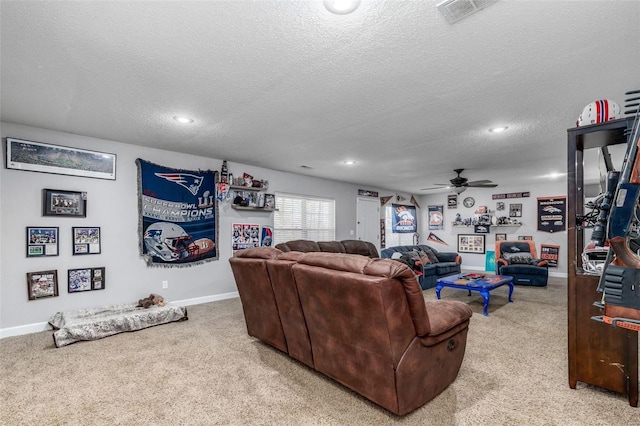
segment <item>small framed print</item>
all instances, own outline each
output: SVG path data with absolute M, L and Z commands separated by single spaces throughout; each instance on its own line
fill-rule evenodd
M 72 269 L 68 270 L 68 292 L 73 293 L 87 291 L 104 289 L 105 271 L 105 267 L 100 267 L 96 268 L 88 268 Z
M 28 296 L 29 300 L 35 300 L 50 297 L 58 297 L 58 283 L 57 270 L 47 270 L 49 271 L 30 272 L 26 274 L 27 280 Z
M 47 189 L 43 189 L 43 216 L 54 216 L 77 217 L 86 217 L 86 208 L 87 192 L 82 192 Z
M 495 240 L 498 241 L 506 241 L 507 239 L 507 234 L 505 233 L 496 233 L 495 236 Z
M 522 240 L 531 241 L 533 240 L 533 237 L 531 236 L 518 236 L 518 240 Z
M 515 204 L 510 204 L 509 207 L 509 217 L 522 217 L 522 205 L 521 203 L 517 203 Z
M 72 227 L 73 245 L 73 255 L 100 254 L 101 252 L 101 242 L 100 227 Z
M 26 227 L 26 233 L 27 243 L 26 256 L 29 257 L 52 256 L 59 256 L 59 227 Z

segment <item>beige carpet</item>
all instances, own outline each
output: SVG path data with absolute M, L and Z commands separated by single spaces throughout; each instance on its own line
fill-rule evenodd
M 55 349 L 50 331 L 0 339 L 0 425 L 15 425 L 351 425 L 412 424 L 421 425 L 621 425 L 640 424 L 640 410 L 629 406 L 626 397 L 582 384 L 575 391 L 569 388 L 567 379 L 566 280 L 554 278 L 547 288 L 516 287 L 513 303 L 507 303 L 507 287 L 494 290 L 487 318 L 482 315 L 481 297 L 475 292 L 469 297 L 465 291 L 442 289 L 443 298 L 467 301 L 473 310 L 465 358 L 458 379 L 439 396 L 425 406 L 400 419 L 335 382 L 248 336 L 245 327 L 239 298 L 189 307 L 189 320 Z M 435 299 L 435 290 L 425 291 L 425 298 Z

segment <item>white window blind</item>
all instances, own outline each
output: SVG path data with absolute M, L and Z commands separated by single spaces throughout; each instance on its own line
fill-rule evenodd
M 316 241 L 335 241 L 335 200 L 308 196 L 283 193 L 276 193 L 276 210 L 274 214 L 274 245 L 292 240 L 301 239 Z

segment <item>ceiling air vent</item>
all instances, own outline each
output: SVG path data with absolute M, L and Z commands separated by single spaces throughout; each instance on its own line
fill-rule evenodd
M 442 13 L 449 23 L 452 24 L 498 1 L 499 0 L 445 0 L 437 5 L 438 10 Z

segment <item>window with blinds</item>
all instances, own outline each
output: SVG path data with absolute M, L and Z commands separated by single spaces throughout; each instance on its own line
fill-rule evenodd
M 335 200 L 308 196 L 283 193 L 276 193 L 276 210 L 274 214 L 274 245 L 292 240 L 301 239 L 316 241 L 335 241 Z

